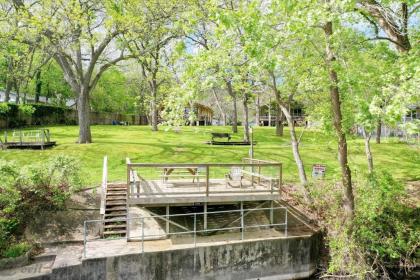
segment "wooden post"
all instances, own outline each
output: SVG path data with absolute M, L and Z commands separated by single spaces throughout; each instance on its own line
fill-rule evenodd
M 4 133 L 5 144 L 7 144 L 7 135 L 8 137 L 7 129 Z
M 127 170 L 127 205 L 128 203 L 128 201 L 130 197 L 130 178 L 131 168 L 130 166 L 131 162 L 129 158 L 126 158 Z M 128 205 L 127 206 L 128 209 Z
M 245 239 L 244 238 L 244 222 L 243 201 L 240 202 L 240 206 L 241 222 L 241 240 Z
M 270 203 L 270 224 L 273 224 L 274 222 L 274 214 L 273 205 L 274 207 L 273 203 L 273 200 L 271 200 Z
M 22 146 L 22 131 L 20 129 L 20 143 Z
M 207 202 L 205 202 L 204 205 L 204 218 L 203 216 L 204 222 L 204 230 L 207 230 Z
M 206 197 L 210 196 L 209 195 L 209 165 L 206 165 Z
M 280 162 L 279 167 L 279 195 L 281 195 L 282 181 L 282 165 Z
M 261 175 L 261 166 L 259 163 L 258 168 L 258 174 Z M 258 184 L 260 184 L 261 178 L 262 177 L 258 176 Z
M 166 231 L 168 235 L 170 232 L 170 226 L 169 222 L 170 216 L 169 217 L 170 213 L 170 207 L 168 204 L 166 207 L 166 219 L 167 217 L 166 224 Z
M 44 132 L 45 131 L 41 130 L 42 137 L 41 138 L 41 144 L 42 142 L 41 147 L 42 151 L 44 148 L 44 144 L 45 140 L 44 136 L 45 138 Z

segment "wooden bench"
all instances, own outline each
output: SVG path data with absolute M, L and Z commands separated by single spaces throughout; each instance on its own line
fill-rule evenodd
M 229 142 L 231 138 L 231 135 L 228 133 L 211 133 L 212 137 L 212 141 L 214 141 L 215 138 L 227 138 Z

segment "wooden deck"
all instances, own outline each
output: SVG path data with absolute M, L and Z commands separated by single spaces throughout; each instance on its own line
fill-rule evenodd
M 39 142 L 7 142 L 4 146 L 9 149 L 40 149 L 52 147 L 56 145 L 56 142 L 54 141 L 52 142 L 43 142 L 45 143 Z
M 244 201 L 275 200 L 281 199 L 278 187 L 274 187 L 271 189 L 266 185 L 259 184 L 255 181 L 252 185 L 250 180 L 242 179 L 243 187 L 226 185 L 225 179 L 210 179 L 209 182 L 208 192 L 207 193 L 206 182 L 201 181 L 198 183 L 188 179 L 172 179 L 167 182 L 160 180 L 140 181 L 139 189 L 132 183 L 128 203 L 130 204 L 145 205 L 143 206 L 175 204 L 179 205 L 197 203 L 218 203 Z

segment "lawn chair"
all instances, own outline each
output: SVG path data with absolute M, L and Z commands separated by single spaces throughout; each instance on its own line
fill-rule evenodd
M 238 182 L 239 180 L 239 187 L 242 188 L 242 184 L 243 174 L 242 169 L 239 167 L 232 167 L 229 173 L 225 175 L 226 185 L 227 188 L 229 185 L 232 187 L 234 186 L 230 184 L 232 183 L 230 182 L 234 181 Z

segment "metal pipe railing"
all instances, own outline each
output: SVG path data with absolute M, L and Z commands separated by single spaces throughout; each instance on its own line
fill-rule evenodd
M 241 209 L 233 210 L 228 210 L 208 212 L 202 212 L 162 215 L 145 217 L 125 218 L 117 218 L 112 220 L 115 221 L 126 222 L 128 228 L 130 221 L 138 220 L 141 224 L 141 235 L 135 236 L 128 236 L 128 229 L 126 237 L 110 238 L 105 239 L 100 237 L 95 239 L 94 241 L 101 241 L 123 239 L 131 240 L 130 239 L 140 238 L 142 246 L 141 252 L 144 253 L 144 243 L 147 238 L 160 237 L 163 235 L 169 236 L 193 234 L 193 244 L 195 248 L 197 244 L 197 234 L 200 233 L 215 232 L 231 230 L 240 230 L 241 234 L 239 240 L 243 241 L 244 237 L 245 229 L 250 228 L 267 227 L 284 226 L 284 233 L 287 237 L 287 226 L 288 220 L 287 211 L 288 213 L 287 207 L 276 207 L 258 208 L 244 209 L 241 202 Z M 168 217 L 181 217 L 184 216 L 193 216 L 194 218 L 193 230 L 189 230 L 178 232 L 167 232 L 164 234 L 145 234 L 145 219 L 156 219 Z M 202 229 L 197 229 L 197 215 L 204 215 L 232 213 L 235 212 L 240 213 L 240 226 L 228 226 L 220 228 Z M 266 211 L 270 210 L 270 223 L 266 224 L 246 225 L 244 220 L 245 212 L 258 211 Z M 83 255 L 86 259 L 87 241 L 88 243 L 87 234 L 87 229 L 88 225 L 97 223 L 104 224 L 104 219 L 98 219 L 96 220 L 88 220 L 84 222 L 83 241 L 84 239 Z M 283 223 L 274 223 L 271 217 L 273 210 L 283 209 L 285 212 L 285 218 Z

